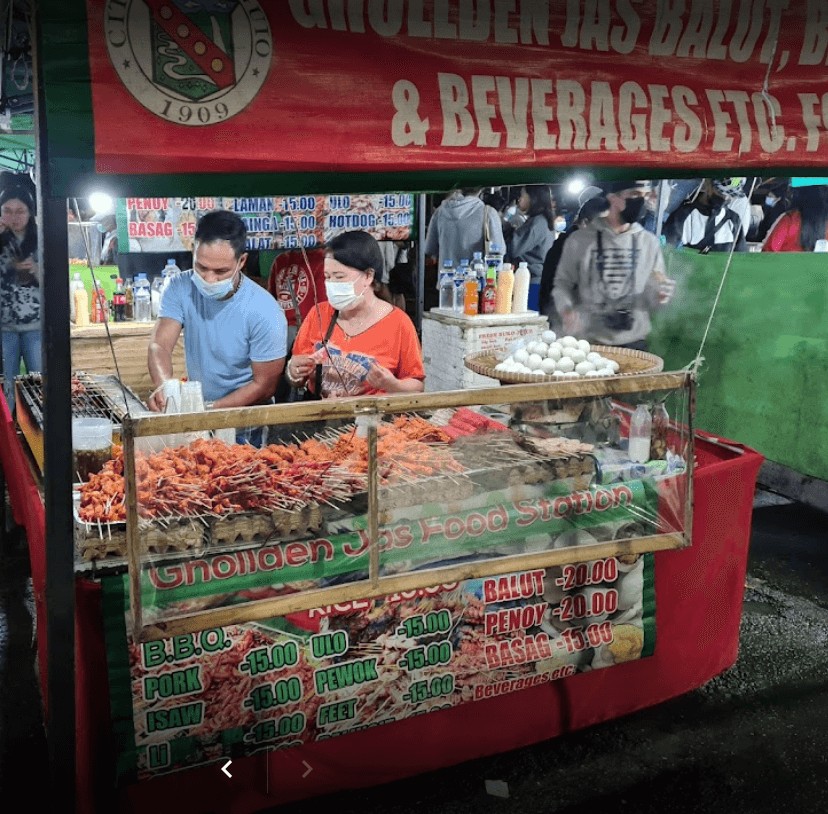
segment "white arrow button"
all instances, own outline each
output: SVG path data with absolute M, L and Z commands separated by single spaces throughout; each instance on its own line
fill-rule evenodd
M 229 770 L 228 772 L 228 768 L 231 764 L 233 760 L 228 760 L 224 766 L 221 769 L 222 772 L 225 773 L 228 778 L 233 778 Z

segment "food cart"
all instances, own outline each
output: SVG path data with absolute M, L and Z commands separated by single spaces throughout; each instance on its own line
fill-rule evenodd
M 807 70 L 820 46 L 805 11 L 777 9 L 731 21 L 723 3 L 714 22 L 624 7 L 609 13 L 492 2 L 475 20 L 449 4 L 400 4 L 384 14 L 327 3 L 292 3 L 279 11 L 250 0 L 182 11 L 176 3 L 42 3 L 40 44 L 61 42 L 60 56 L 41 59 L 43 216 L 57 225 L 43 235 L 46 268 L 62 268 L 45 287 L 45 540 L 36 490 L 28 489 L 35 580 L 47 717 L 57 788 L 77 786 L 84 806 L 119 776 L 127 800 L 205 810 L 220 801 L 243 811 L 352 784 L 373 783 L 537 740 L 644 706 L 700 685 L 735 660 L 752 486 L 761 456 L 693 434 L 693 377 L 687 372 L 630 374 L 586 383 L 542 383 L 497 389 L 164 417 L 124 418 L 125 568 L 107 575 L 77 568 L 71 462 L 67 325 L 65 199 L 104 181 L 117 195 L 227 195 L 437 188 L 463 183 L 519 183 L 560 177 L 570 165 L 605 167 L 607 176 L 645 166 L 682 171 L 766 162 L 813 165 L 822 130 L 817 77 Z M 220 428 L 335 419 L 349 421 L 366 452 L 351 494 L 331 500 L 338 515 L 308 516 L 292 540 L 273 516 L 286 508 L 266 505 L 271 531 L 216 529 L 221 518 L 151 515 L 142 487 L 143 439 L 184 435 L 187 447 L 210 441 L 198 436 Z M 422 418 L 439 430 L 465 408 L 493 434 L 526 424 L 523 441 L 568 424 L 577 442 L 618 450 L 631 405 L 654 394 L 672 399 L 670 450 L 678 460 L 672 472 L 621 472 L 619 486 L 598 484 L 581 447 L 558 468 L 547 449 L 514 478 L 494 465 L 436 468 L 442 484 L 390 481 L 382 430 Z M 354 630 L 318 625 L 319 609 L 328 621 L 401 604 L 414 603 L 388 632 L 408 639 L 391 670 L 404 670 L 403 695 L 365 719 L 339 690 L 376 683 L 380 654 L 345 660 Z M 238 718 L 178 737 L 169 735 L 205 721 L 203 701 L 177 702 L 206 689 L 199 659 L 236 648 L 238 633 L 217 632 L 283 619 L 294 628 L 275 625 L 235 666 L 230 682 L 245 685 Z M 444 668 L 464 641 L 450 639 L 468 612 L 508 643 L 482 645 L 490 681 L 457 683 Z M 622 564 L 640 568 L 634 628 L 615 638 L 606 604 Z M 175 46 L 210 79 L 196 89 L 165 72 L 164 49 Z M 563 568 L 557 588 L 574 588 L 567 612 L 542 575 Z M 308 712 L 297 708 L 309 687 L 332 700 Z M 442 518 L 439 536 L 410 540 L 412 523 L 430 530 Z M 275 673 L 309 661 L 314 678 Z M 556 525 L 559 520 L 600 516 L 611 523 Z M 559 656 L 584 656 L 590 651 L 588 674 Z M 729 60 L 728 89 L 714 78 L 721 59 Z M 441 588 L 462 605 L 463 611 L 440 606 Z M 634 81 L 656 67 L 663 86 Z M 110 678 L 110 710 L 100 704 L 102 681 Z M 285 137 L 284 121 L 301 122 L 301 135 Z M 169 540 L 149 541 L 160 517 Z M 77 770 L 65 747 L 77 731 Z M 511 65 L 509 76 L 489 76 L 491 64 Z M 236 754 L 232 785 L 220 770 Z M 424 37 L 440 55 L 421 60 Z M 224 532 L 232 539 L 227 553 L 214 550 Z M 617 80 L 604 74 L 609 51 Z M 393 755 L 406 742 L 406 766 Z M 633 696 L 623 675 L 642 686 Z M 658 612 L 645 600 L 658 592 Z M 109 524 L 97 538 L 120 532 Z M 710 646 L 690 659 L 702 639 Z

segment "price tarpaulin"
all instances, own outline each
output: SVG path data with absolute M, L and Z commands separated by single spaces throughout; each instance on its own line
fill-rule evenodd
M 144 778 L 224 758 L 302 745 L 505 694 L 651 655 L 655 645 L 655 602 L 652 553 L 631 558 L 613 558 L 438 586 L 372 600 L 344 603 L 255 623 L 224 627 L 136 645 L 126 634 L 125 582 L 122 576 L 103 580 L 112 703 L 121 779 Z
M 445 0 L 375 4 L 324 0 L 266 3 L 256 0 L 181 3 L 164 0 L 86 0 L 96 170 L 100 173 L 227 173 L 323 171 L 383 171 L 581 165 L 639 168 L 761 166 L 822 166 L 825 141 L 824 63 L 826 58 L 825 11 L 821 3 L 734 2 L 585 4 L 494 0 L 474 4 Z
M 267 251 L 322 246 L 338 234 L 357 229 L 368 232 L 378 240 L 409 240 L 413 221 L 413 195 L 402 193 L 239 197 L 212 196 L 198 197 L 132 197 L 118 200 L 119 235 L 127 253 L 192 251 L 196 225 L 203 214 L 218 208 L 237 213 L 247 228 L 247 251 Z

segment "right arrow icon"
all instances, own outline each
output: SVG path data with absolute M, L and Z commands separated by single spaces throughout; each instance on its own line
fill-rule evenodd
M 306 762 L 308 761 L 303 760 L 303 765 L 307 767 L 306 770 L 302 775 L 303 779 L 308 776 L 311 772 L 312 771 L 312 767 L 311 765 Z

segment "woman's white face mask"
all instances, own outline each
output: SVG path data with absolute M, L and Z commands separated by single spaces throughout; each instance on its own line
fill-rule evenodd
M 355 287 L 355 283 L 351 281 L 337 281 L 325 280 L 325 286 L 327 299 L 333 308 L 339 311 L 345 311 L 353 307 L 363 298 L 365 290 L 370 283 L 370 279 L 359 294 L 356 293 Z

